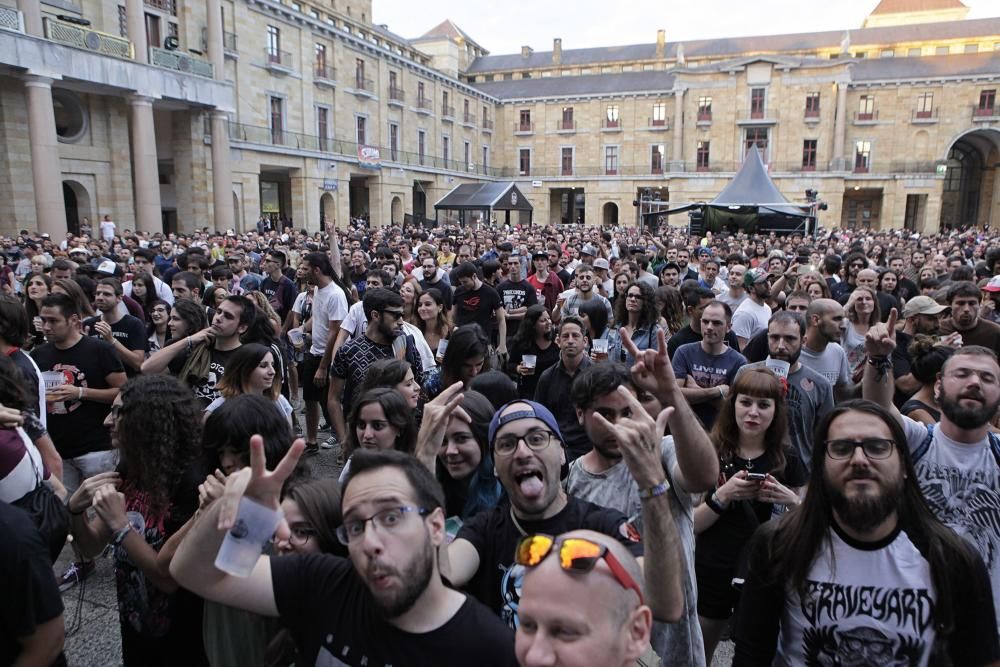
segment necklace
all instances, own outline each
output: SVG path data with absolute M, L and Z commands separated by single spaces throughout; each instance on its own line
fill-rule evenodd
M 528 533 L 524 529 L 518 521 L 513 511 L 513 507 L 509 507 L 509 513 L 511 518 L 515 526 L 519 532 L 522 537 L 527 537 Z

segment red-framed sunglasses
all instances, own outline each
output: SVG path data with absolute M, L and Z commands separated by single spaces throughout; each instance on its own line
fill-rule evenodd
M 558 549 L 559 561 L 562 570 L 570 572 L 590 572 L 600 559 L 604 559 L 614 577 L 623 588 L 634 591 L 638 595 L 640 604 L 644 604 L 644 597 L 640 586 L 615 556 L 606 546 L 584 538 L 570 537 L 560 539 L 544 534 L 536 534 L 522 538 L 517 548 L 515 555 L 515 563 L 527 567 L 538 566 L 554 549 Z

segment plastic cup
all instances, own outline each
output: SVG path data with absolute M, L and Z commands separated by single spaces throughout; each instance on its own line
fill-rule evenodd
M 441 339 L 439 343 L 436 354 L 436 358 L 440 361 L 443 360 L 448 344 L 448 339 Z
M 233 576 L 244 578 L 250 575 L 262 552 L 263 547 L 272 537 L 282 517 L 282 513 L 264 506 L 250 499 L 241 498 L 235 523 L 225 536 L 214 563 L 216 568 Z
M 299 348 L 303 347 L 304 343 L 304 334 L 301 328 L 293 328 L 288 331 L 288 337 L 292 344 L 295 348 Z
M 594 339 L 592 342 L 592 350 L 598 360 L 604 360 L 608 359 L 609 343 L 607 339 Z
M 787 378 L 790 367 L 790 364 L 786 361 L 775 359 L 768 357 L 765 361 L 765 366 L 775 374 L 778 378 Z
M 66 378 L 62 371 L 46 371 L 41 373 L 42 379 L 46 390 L 50 390 L 55 389 L 66 384 Z
M 530 370 L 529 374 L 532 375 L 534 374 L 537 362 L 537 355 L 532 355 L 526 354 L 522 356 L 522 362 L 526 369 Z

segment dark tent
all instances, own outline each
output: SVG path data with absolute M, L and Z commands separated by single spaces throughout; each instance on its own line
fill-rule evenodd
M 457 211 L 460 224 L 466 224 L 468 211 L 483 213 L 483 219 L 489 220 L 494 211 L 505 211 L 505 223 L 510 224 L 512 211 L 518 212 L 527 211 L 530 225 L 533 208 L 528 200 L 520 191 L 513 182 L 493 182 L 463 184 L 456 187 L 434 205 L 435 212 L 444 211 Z
M 797 205 L 790 202 L 780 192 L 768 174 L 757 147 L 753 145 L 748 151 L 740 170 L 731 181 L 711 202 L 690 204 L 668 210 L 667 215 L 688 211 L 691 218 L 690 232 L 699 234 L 709 231 L 716 232 L 727 231 L 731 233 L 742 231 L 749 233 L 790 233 L 796 231 L 807 233 L 814 227 L 814 217 L 811 204 Z

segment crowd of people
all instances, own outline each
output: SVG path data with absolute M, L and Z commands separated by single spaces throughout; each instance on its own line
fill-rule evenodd
M 510 227 L 378 227 L 361 218 L 327 235 L 262 223 L 247 233 L 144 234 L 121 230 L 106 215 L 98 237 L 24 233 L 0 240 L 0 559 L 3 565 L 0 664 L 65 665 L 62 592 L 83 584 L 103 556 L 114 562 L 124 665 L 591 665 L 710 665 L 723 639 L 735 641 L 734 665 L 986 665 L 1000 662 L 1000 366 L 1000 233 L 975 229 L 931 235 L 865 230 L 693 236 L 682 228 Z M 276 512 L 276 526 L 242 574 L 218 565 L 224 543 L 252 534 L 250 512 Z M 74 552 L 70 568 L 58 573 L 52 564 L 65 548 Z

